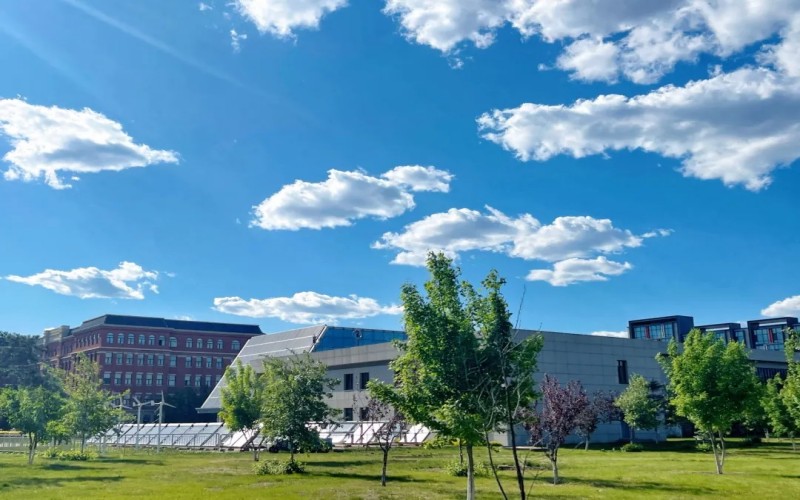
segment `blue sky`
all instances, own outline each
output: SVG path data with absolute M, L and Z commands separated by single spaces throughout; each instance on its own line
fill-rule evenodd
M 268 333 L 314 322 L 400 328 L 399 290 L 402 282 L 422 283 L 427 275 L 421 264 L 428 249 L 456 257 L 466 279 L 477 283 L 493 267 L 508 279 L 505 294 L 522 327 L 585 333 L 623 331 L 629 319 L 670 314 L 694 315 L 697 324 L 800 314 L 799 232 L 800 137 L 800 1 L 635 1 L 439 0 L 305 0 L 163 1 L 0 0 L 0 237 L 0 329 L 28 333 L 109 313 L 257 323 Z

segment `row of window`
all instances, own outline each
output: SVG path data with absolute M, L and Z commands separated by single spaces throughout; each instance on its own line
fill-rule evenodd
M 164 366 L 167 357 L 163 354 L 124 353 L 118 352 L 114 353 L 108 352 L 104 354 L 104 364 L 108 366 L 113 364 L 118 365 L 134 365 L 134 359 L 136 366 Z M 198 356 L 185 356 L 184 363 L 184 367 L 201 367 L 223 369 L 223 358 L 219 357 L 215 358 Z M 172 368 L 177 367 L 177 360 L 178 356 L 172 355 L 168 355 L 168 366 Z
M 112 378 L 112 372 L 103 372 L 103 384 L 119 386 L 121 385 L 130 386 L 163 386 L 164 382 L 164 374 L 160 373 L 148 373 L 136 372 L 135 374 L 131 372 L 114 372 Z M 210 375 L 202 375 L 196 374 L 194 377 L 194 387 L 210 386 L 219 382 L 221 378 L 221 374 L 213 377 Z M 167 374 L 167 387 L 176 387 L 176 374 Z M 183 381 L 185 387 L 192 386 L 192 375 L 186 374 Z
M 350 373 L 344 375 L 343 380 L 343 390 L 348 391 L 354 390 L 354 374 Z M 369 372 L 361 372 L 359 379 L 359 390 L 366 390 L 369 379 Z
M 138 340 L 138 345 L 159 346 L 165 346 L 167 341 L 166 336 L 161 336 L 157 337 L 153 335 L 138 334 L 138 339 L 136 335 L 132 333 L 127 334 L 121 333 L 117 333 L 116 338 L 114 333 L 108 332 L 106 338 L 106 344 L 111 345 L 115 343 L 115 338 L 117 344 L 124 345 L 127 338 L 127 344 L 132 345 L 136 344 Z M 185 347 L 190 348 L 203 349 L 205 344 L 206 350 L 211 350 L 215 348 L 218 350 L 224 350 L 224 342 L 221 338 L 216 340 L 209 338 L 204 340 L 200 338 L 196 339 L 196 343 L 191 337 L 185 340 Z M 230 349 L 237 352 L 241 346 L 240 340 L 232 340 Z M 176 337 L 169 337 L 169 347 L 174 348 L 178 348 L 178 341 Z

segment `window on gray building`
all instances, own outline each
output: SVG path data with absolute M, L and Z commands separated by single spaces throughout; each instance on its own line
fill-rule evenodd
M 360 382 L 359 387 L 362 391 L 367 389 L 367 385 L 369 381 L 369 372 L 361 372 L 360 375 Z
M 352 391 L 353 389 L 353 381 L 354 379 L 353 374 L 346 374 L 344 375 L 343 384 L 343 389 L 346 391 Z
M 353 421 L 353 409 L 354 408 L 350 407 L 348 408 L 344 408 L 343 411 L 343 420 L 346 421 Z
M 617 365 L 618 373 L 618 384 L 628 384 L 628 369 L 626 360 L 618 360 L 618 367 Z

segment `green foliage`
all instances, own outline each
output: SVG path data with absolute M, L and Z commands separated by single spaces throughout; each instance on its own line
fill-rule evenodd
M 445 471 L 449 476 L 458 477 L 468 477 L 468 467 L 466 463 L 459 460 L 452 460 L 445 465 Z M 475 463 L 474 470 L 475 476 L 488 476 L 490 472 L 490 466 L 484 462 Z
M 798 433 L 797 423 L 787 408 L 783 391 L 783 382 L 779 376 L 777 376 L 768 381 L 762 395 L 761 404 L 766 415 L 769 427 L 773 435 L 780 437 L 795 437 Z
M 424 296 L 415 285 L 405 284 L 401 291 L 407 340 L 398 344 L 400 355 L 390 364 L 395 376 L 395 385 L 375 384 L 373 396 L 392 405 L 412 422 L 421 423 L 441 436 L 458 439 L 464 444 L 469 464 L 473 446 L 484 443 L 486 433 L 493 430 L 512 430 L 517 421 L 517 409 L 533 402 L 537 395 L 531 374 L 535 371 L 537 356 L 542 346 L 541 336 L 533 336 L 516 343 L 507 305 L 500 291 L 505 282 L 493 270 L 483 282 L 484 294 L 479 293 L 468 283 L 460 280 L 460 270 L 444 254 L 430 253 L 426 262 L 430 276 L 424 287 Z M 469 479 L 467 497 L 472 498 L 474 494 L 474 482 Z
M 258 376 L 250 365 L 244 365 L 238 359 L 236 365 L 228 367 L 225 372 L 226 385 L 221 389 L 221 409 L 219 416 L 229 429 L 234 432 L 242 431 L 246 438 L 250 439 L 257 429 L 261 415 L 263 400 L 262 396 L 263 388 Z M 254 447 L 254 459 L 258 460 L 258 450 Z
M 84 451 L 86 439 L 105 432 L 112 428 L 125 418 L 124 411 L 114 406 L 115 396 L 103 389 L 99 365 L 91 361 L 81 353 L 75 360 L 72 371 L 62 373 L 63 388 L 67 396 L 63 417 L 61 421 L 64 430 L 80 439 L 82 453 Z
M 788 330 L 785 345 L 785 351 L 788 368 L 787 376 L 780 391 L 782 403 L 792 421 L 791 427 L 800 432 L 800 364 L 795 359 L 796 352 L 800 349 L 800 339 L 797 331 Z
M 710 442 L 703 440 L 699 441 L 697 441 L 695 445 L 695 449 L 700 452 L 710 452 L 712 451 L 712 447 Z
M 284 461 L 278 460 L 268 460 L 253 465 L 253 472 L 258 475 L 279 475 L 300 474 L 305 472 L 305 466 L 303 463 L 293 460 Z
M 655 429 L 659 426 L 659 421 L 658 417 L 660 408 L 659 402 L 651 396 L 651 384 L 642 376 L 634 373 L 630 378 L 628 387 L 619 395 L 615 401 L 616 406 L 622 411 L 624 421 L 633 429 Z
M 37 445 L 53 433 L 53 424 L 62 414 L 63 402 L 59 393 L 49 390 L 42 386 L 32 388 L 23 386 L 16 389 L 6 389 L 0 392 L 0 415 L 4 416 L 13 428 L 28 436 L 28 464 L 33 463 Z
M 744 344 L 736 342 L 726 343 L 710 334 L 705 334 L 694 328 L 685 339 L 682 353 L 679 345 L 673 339 L 668 346 L 668 356 L 658 356 L 659 360 L 668 376 L 670 390 L 673 395 L 672 402 L 678 414 L 689 419 L 699 431 L 707 433 L 710 437 L 718 472 L 722 474 L 725 455 L 724 435 L 729 432 L 733 423 L 756 413 L 754 408 L 759 405 L 760 387 Z
M 39 337 L 0 331 L 0 387 L 6 387 L 33 386 L 43 384 L 44 376 L 40 368 L 39 344 L 38 346 Z
M 338 384 L 338 380 L 325 377 L 327 372 L 325 365 L 314 360 L 307 354 L 286 358 L 269 358 L 264 361 L 264 372 L 261 379 L 263 384 L 261 412 L 262 423 L 261 434 L 268 441 L 286 440 L 293 459 L 294 453 L 301 449 L 319 444 L 319 432 L 305 425 L 309 422 L 328 422 L 335 411 L 326 404 L 325 398 L 331 396 L 330 391 Z
M 622 452 L 640 452 L 644 450 L 644 446 L 638 443 L 627 443 L 620 447 Z
M 83 461 L 96 460 L 98 457 L 97 453 L 91 452 L 83 452 L 76 450 L 59 450 L 55 448 L 50 448 L 39 454 L 44 458 L 65 461 Z

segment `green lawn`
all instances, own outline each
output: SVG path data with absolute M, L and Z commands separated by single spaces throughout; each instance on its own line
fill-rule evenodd
M 155 453 L 111 450 L 104 458 L 89 462 L 58 462 L 37 457 L 37 463 L 27 467 L 23 453 L 0 453 L 0 499 L 137 498 L 185 498 L 189 499 L 244 498 L 304 499 L 417 498 L 462 498 L 466 479 L 447 476 L 443 471 L 445 463 L 458 457 L 455 449 L 428 450 L 417 448 L 394 449 L 389 464 L 389 483 L 385 489 L 379 485 L 380 452 L 375 450 L 349 450 L 324 454 L 301 455 L 299 459 L 307 464 L 307 473 L 299 476 L 256 476 L 251 472 L 252 456 L 246 453 L 186 452 L 167 451 L 159 455 Z M 569 448 L 562 450 L 561 473 L 563 484 L 556 486 L 549 484 L 549 470 L 540 470 L 531 490 L 536 497 L 569 498 L 681 498 L 701 496 L 723 498 L 800 498 L 800 453 L 794 454 L 787 443 L 764 444 L 754 448 L 731 448 L 724 477 L 715 475 L 712 454 L 684 450 L 691 447 L 691 443 L 678 441 L 642 453 L 624 453 L 612 450 L 576 450 Z M 493 477 L 478 478 L 478 498 L 499 498 Z M 513 494 L 514 482 L 510 473 L 502 472 L 506 487 Z M 510 452 L 502 451 L 499 456 L 500 463 L 511 463 Z M 545 465 L 540 454 L 530 454 L 530 460 L 536 465 Z M 485 452 L 481 451 L 476 460 L 486 460 Z M 271 459 L 277 456 L 265 453 L 261 459 Z

